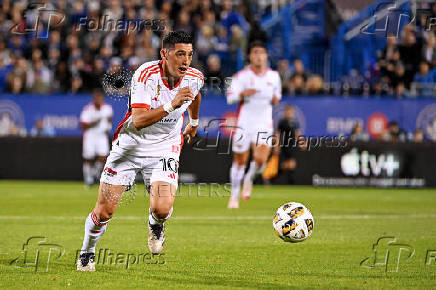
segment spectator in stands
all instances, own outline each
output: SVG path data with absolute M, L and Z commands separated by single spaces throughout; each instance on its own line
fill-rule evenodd
M 422 49 L 422 43 L 417 40 L 415 33 L 414 26 L 409 24 L 409 25 L 405 26 L 402 35 L 402 42 L 399 49 L 401 60 L 405 67 L 406 87 L 413 79 L 414 75 L 418 68 L 421 59 Z
M 394 70 L 390 76 L 390 83 L 392 87 L 393 88 L 397 88 L 399 84 L 403 84 L 404 85 L 407 81 L 405 75 L 405 69 L 404 65 L 400 62 L 398 62 L 394 69 Z
M 241 27 L 244 32 L 248 31 L 248 24 L 245 19 L 243 15 L 238 12 L 234 9 L 231 1 L 229 0 L 223 0 L 221 6 L 220 15 L 221 21 L 221 25 L 226 28 L 228 35 L 231 35 L 231 29 L 233 25 L 237 25 Z
M 289 63 L 287 59 L 282 59 L 278 61 L 278 65 L 277 70 L 280 76 L 282 85 L 282 94 L 288 94 L 289 92 L 289 82 L 291 78 L 291 72 L 289 67 Z
M 37 59 L 34 63 L 32 69 L 28 72 L 28 76 L 27 83 L 29 88 L 28 92 L 36 94 L 46 94 L 50 92 L 51 79 L 51 75 L 49 70 L 43 63 L 42 59 Z
M 384 140 L 390 142 L 402 142 L 406 141 L 406 134 L 403 129 L 401 129 L 396 121 L 390 121 L 387 126 L 386 131 L 383 137 Z
M 207 62 L 207 67 L 205 75 L 206 77 L 206 85 L 216 93 L 221 93 L 224 85 L 224 79 L 221 70 L 221 63 L 219 58 L 216 54 L 212 54 L 208 57 Z
M 306 92 L 310 95 L 314 95 L 323 94 L 324 92 L 323 79 L 318 75 L 313 75 L 309 77 L 306 83 Z
M 422 51 L 422 59 L 426 61 L 433 67 L 436 65 L 436 37 L 434 33 L 431 32 L 427 34 L 427 36 L 426 43 Z
M 352 141 L 367 141 L 369 140 L 369 136 L 368 134 L 364 132 L 362 123 L 358 122 L 353 126 L 349 139 Z
M 424 133 L 422 129 L 418 128 L 417 128 L 414 133 L 413 135 L 413 139 L 412 141 L 416 143 L 420 143 L 424 142 Z
M 199 60 L 203 63 L 205 63 L 208 57 L 213 50 L 214 50 L 217 43 L 217 39 L 214 35 L 214 31 L 212 26 L 206 25 L 201 28 L 201 29 L 197 37 L 196 44 L 196 49 L 198 53 Z
M 303 62 L 299 59 L 295 59 L 293 63 L 294 67 L 294 70 L 290 78 L 289 85 L 290 90 L 291 94 L 295 94 L 296 95 L 305 93 L 306 84 L 307 78 L 308 80 L 308 75 L 305 71 Z
M 5 59 L 0 57 L 0 93 L 5 91 L 7 81 L 9 72 L 13 69 L 13 66 L 11 65 L 7 65 Z
M 31 129 L 30 134 L 33 137 L 53 137 L 55 136 L 55 132 L 54 128 L 50 127 L 51 126 L 44 125 L 42 119 L 38 118 L 35 123 L 34 127 Z
M 420 62 L 419 68 L 419 72 L 417 73 L 416 74 L 414 78 L 414 82 L 417 88 L 417 91 L 421 94 L 425 96 L 432 96 L 433 94 L 433 90 L 434 84 L 433 75 L 429 73 L 430 65 L 427 61 L 424 60 Z
M 397 39 L 396 35 L 389 34 L 387 38 L 387 45 L 383 50 L 383 51 L 379 53 L 379 58 L 384 61 L 389 61 L 393 59 L 395 53 L 399 51 L 398 48 L 397 43 Z

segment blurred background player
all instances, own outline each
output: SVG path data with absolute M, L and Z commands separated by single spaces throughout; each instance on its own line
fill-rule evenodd
M 109 136 L 112 126 L 113 111 L 111 105 L 104 102 L 104 97 L 101 90 L 95 89 L 93 93 L 93 101 L 84 107 L 80 116 L 80 120 L 83 131 L 83 148 L 82 152 L 83 160 L 83 176 L 86 187 L 92 186 L 96 178 L 100 175 L 109 152 Z
M 280 142 L 282 143 L 281 146 L 275 146 L 274 148 L 280 149 L 279 165 L 281 173 L 281 177 L 284 179 L 282 183 L 287 184 L 294 184 L 294 181 L 292 177 L 292 172 L 296 169 L 297 163 L 293 153 L 297 150 L 296 146 L 300 145 L 299 138 L 301 134 L 298 122 L 297 121 L 294 116 L 294 108 L 290 105 L 286 105 L 283 118 L 279 120 L 278 127 L 277 126 L 278 132 L 277 132 Z
M 233 137 L 232 147 L 233 155 L 233 162 L 230 171 L 230 178 L 232 186 L 232 194 L 227 208 L 239 208 L 239 203 L 240 186 L 243 178 L 243 199 L 248 200 L 251 194 L 252 185 L 255 175 L 261 173 L 265 166 L 271 150 L 271 144 L 274 134 L 272 114 L 272 106 L 277 104 L 281 98 L 281 81 L 278 72 L 272 70 L 267 66 L 268 58 L 267 50 L 264 43 L 259 41 L 253 41 L 249 48 L 249 59 L 250 65 L 243 70 L 239 72 L 233 77 L 231 86 L 227 93 L 227 102 L 231 104 L 239 102 L 239 111 L 236 131 Z M 248 161 L 250 152 L 250 145 L 252 149 L 252 160 L 248 170 L 244 178 L 245 167 Z

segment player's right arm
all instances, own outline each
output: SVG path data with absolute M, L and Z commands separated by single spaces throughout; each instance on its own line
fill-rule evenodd
M 234 104 L 245 100 L 243 99 L 256 93 L 257 91 L 258 90 L 252 88 L 244 89 L 243 78 L 243 76 L 241 72 L 237 74 L 232 78 L 232 82 L 229 89 L 227 91 L 227 100 L 228 104 Z
M 82 130 L 85 131 L 90 128 L 94 127 L 99 124 L 100 119 L 96 120 L 93 120 L 93 118 L 90 112 L 85 108 L 84 108 L 80 116 L 80 123 L 82 127 Z
M 169 114 L 164 108 L 164 105 L 158 107 L 154 109 L 150 109 L 150 105 L 146 106 L 140 106 L 133 103 L 131 108 L 132 110 L 132 119 L 134 127 L 138 130 L 149 126 L 159 121 L 165 117 Z M 185 87 L 180 89 L 175 97 L 171 102 L 172 109 L 176 109 L 180 107 L 187 101 L 194 101 L 194 95 L 189 87 Z M 151 102 L 151 97 L 149 102 Z

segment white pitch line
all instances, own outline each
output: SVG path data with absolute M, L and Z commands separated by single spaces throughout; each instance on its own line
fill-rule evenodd
M 314 216 L 315 219 L 328 220 L 358 220 L 381 219 L 418 219 L 425 218 L 434 219 L 436 218 L 436 214 L 427 214 L 383 215 L 324 215 Z M 273 218 L 273 215 L 269 216 L 173 216 L 173 219 L 178 220 L 230 220 L 269 220 Z M 6 215 L 4 216 L 0 216 L 0 220 L 43 220 L 47 219 L 56 220 L 85 220 L 87 216 L 22 216 Z M 119 216 L 113 218 L 116 220 L 145 220 L 146 216 Z

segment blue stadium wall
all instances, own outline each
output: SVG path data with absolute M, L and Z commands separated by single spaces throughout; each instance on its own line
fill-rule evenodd
M 408 132 L 412 132 L 417 128 L 422 128 L 426 133 L 427 139 L 436 138 L 432 122 L 436 122 L 436 101 L 432 99 L 411 99 L 373 98 L 351 97 L 347 98 L 331 96 L 304 96 L 295 98 L 286 97 L 274 110 L 274 118 L 276 123 L 282 115 L 285 104 L 292 104 L 295 108 L 295 114 L 304 134 L 310 136 L 336 136 L 349 134 L 353 125 L 357 122 L 361 122 L 366 130 L 375 136 L 386 121 L 397 121 L 402 129 Z M 79 95 L 8 95 L 2 94 L 0 98 L 0 117 L 6 117 L 12 119 L 17 126 L 25 128 L 29 133 L 37 119 L 42 119 L 44 123 L 54 128 L 57 136 L 81 136 L 79 118 L 82 108 L 91 101 L 91 95 L 87 94 Z M 237 105 L 228 106 L 224 97 L 208 94 L 204 94 L 202 103 L 199 135 L 214 137 L 220 132 L 224 134 L 229 131 L 227 127 L 234 124 L 237 114 Z M 111 104 L 114 110 L 112 134 L 127 111 L 127 99 L 113 98 L 106 98 L 107 103 Z
M 57 138 L 36 138 L 6 137 L 0 138 L 0 179 L 82 180 L 81 151 L 81 133 L 79 121 L 80 110 L 91 100 L 91 95 L 1 95 L 0 100 L 0 125 L 6 118 L 29 131 L 37 118 L 56 128 Z M 385 142 L 353 143 L 347 141 L 340 144 L 320 143 L 309 151 L 294 150 L 298 166 L 292 177 L 292 183 L 321 186 L 385 186 L 436 187 L 436 143 L 430 142 L 415 144 L 410 142 L 393 144 Z M 375 134 L 391 120 L 398 121 L 401 127 L 410 132 L 417 127 L 423 128 L 429 138 L 435 138 L 436 126 L 436 101 L 428 99 L 401 100 L 377 98 L 370 99 L 315 96 L 306 96 L 295 98 L 285 98 L 280 105 L 275 108 L 274 117 L 276 122 L 281 117 L 284 104 L 291 104 L 295 106 L 296 117 L 306 136 L 336 136 L 342 134 L 348 134 L 355 122 L 362 122 L 367 130 Z M 234 127 L 237 116 L 237 106 L 228 106 L 223 97 L 205 94 L 201 108 L 200 137 L 195 145 L 184 145 L 181 155 L 180 182 L 228 182 L 228 170 L 232 161 L 227 133 Z M 127 99 L 107 99 L 114 109 L 113 131 L 126 112 Z M 288 183 L 289 179 L 282 173 L 272 183 Z

